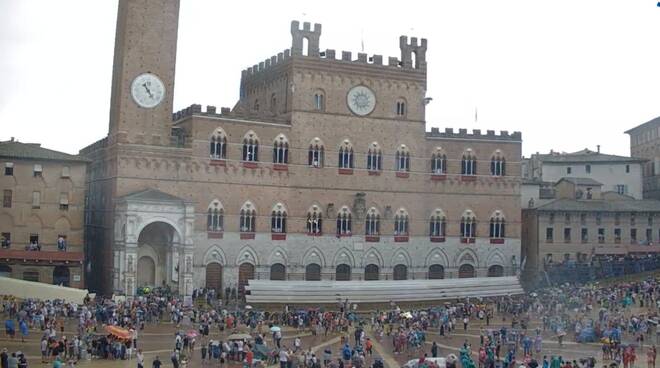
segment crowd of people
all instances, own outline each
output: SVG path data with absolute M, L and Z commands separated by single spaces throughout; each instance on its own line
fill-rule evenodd
M 352 367 L 382 366 L 383 362 L 373 356 L 374 344 L 391 344 L 393 355 L 419 359 L 420 364 L 431 367 L 437 364 L 433 359 L 442 356 L 438 340 L 466 337 L 478 330 L 479 343 L 474 348 L 467 338 L 459 350 L 459 356 L 447 355 L 446 366 L 493 368 L 497 367 L 590 368 L 599 360 L 606 365 L 633 367 L 639 355 L 645 355 L 650 368 L 654 368 L 657 342 L 660 337 L 658 309 L 660 286 L 655 279 L 639 282 L 582 286 L 568 285 L 542 289 L 530 294 L 486 299 L 459 300 L 423 309 L 404 310 L 392 303 L 388 309 L 367 314 L 356 312 L 348 301 L 341 302 L 335 310 L 286 308 L 280 312 L 257 311 L 248 306 L 236 306 L 231 311 L 216 303 L 213 292 L 206 290 L 196 291 L 196 303 L 190 307 L 166 289 L 156 289 L 132 300 L 87 299 L 81 304 L 42 300 L 17 300 L 6 296 L 0 303 L 0 311 L 6 315 L 5 332 L 10 339 L 24 339 L 33 331 L 39 331 L 42 361 L 57 367 L 74 364 L 80 360 L 103 359 L 135 359 L 139 367 L 146 366 L 138 337 L 146 325 L 168 322 L 176 327 L 170 360 L 174 368 L 184 365 L 198 355 L 203 364 L 225 365 L 233 361 L 247 365 L 277 363 L 283 368 Z M 561 348 L 565 340 L 603 344 L 601 357 L 585 356 L 575 360 L 565 360 L 559 355 L 545 354 L 545 339 L 550 339 Z M 299 336 L 311 336 L 327 339 L 339 335 L 338 349 L 327 346 L 318 357 L 309 346 L 304 347 Z M 3 351 L 1 368 L 26 367 L 27 362 L 23 353 Z M 114 326 L 129 332 L 119 337 L 107 327 Z M 294 335 L 288 344 L 283 343 L 283 330 Z M 66 337 L 65 326 L 76 326 L 76 332 Z M 152 367 L 163 363 L 158 356 L 152 362 Z

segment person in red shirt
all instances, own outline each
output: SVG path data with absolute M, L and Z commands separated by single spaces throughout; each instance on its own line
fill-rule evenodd
M 252 367 L 253 363 L 254 353 L 249 349 L 248 348 L 246 355 L 245 360 L 246 358 L 247 365 L 248 367 Z

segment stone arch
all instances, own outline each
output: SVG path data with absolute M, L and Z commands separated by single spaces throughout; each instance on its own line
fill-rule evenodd
M 390 266 L 393 267 L 397 265 L 398 264 L 403 264 L 407 266 L 408 268 L 412 267 L 411 257 L 410 256 L 408 252 L 408 251 L 403 248 L 398 248 L 394 253 L 391 259 Z
M 213 137 L 228 137 L 228 136 L 225 131 L 222 127 L 216 127 L 208 136 L 209 140 L 210 139 Z
M 498 265 L 504 267 L 505 265 L 505 258 L 501 251 L 499 250 L 495 250 L 489 254 L 488 259 L 486 265 L 488 267 L 495 265 Z
M 355 259 L 353 254 L 348 248 L 344 247 L 341 247 L 335 254 L 333 261 L 333 266 L 336 266 L 340 264 L 348 264 L 352 268 L 356 267 Z
M 428 267 L 433 264 L 439 264 L 446 268 L 450 266 L 449 260 L 447 255 L 443 249 L 435 247 L 428 254 L 425 260 L 425 266 Z
M 469 264 L 476 268 L 477 268 L 479 264 L 477 255 L 475 251 L 471 249 L 465 249 L 455 257 L 454 262 L 455 267 L 458 267 L 463 264 Z
M 256 251 L 250 246 L 246 245 L 240 250 L 236 259 L 236 266 L 239 266 L 244 263 L 249 263 L 256 266 L 259 263 Z
M 324 253 L 317 247 L 313 246 L 307 250 L 303 256 L 302 261 L 302 265 L 307 265 L 313 263 L 319 264 L 322 268 L 326 266 L 326 262 Z
M 217 245 L 212 245 L 205 253 L 203 258 L 203 262 L 204 266 L 214 262 L 221 264 L 223 267 L 227 264 L 225 255 L 223 250 Z
M 10 214 L 6 213 L 0 213 L 0 223 L 4 224 L 9 227 L 13 227 L 14 226 L 14 222 L 13 218 Z
M 172 240 L 173 243 L 179 243 L 182 238 L 180 229 L 177 223 L 167 218 L 159 216 L 155 216 L 157 217 L 152 217 L 148 219 L 148 221 L 141 222 L 137 229 L 136 234 L 139 236 L 146 227 L 154 223 L 161 222 L 169 225 L 173 228 L 174 232 Z
M 372 247 L 366 252 L 365 253 L 362 260 L 362 267 L 366 267 L 366 265 L 371 264 L 375 264 L 379 266 L 379 268 L 381 268 L 385 265 L 383 257 L 381 253 L 374 247 Z
M 272 250 L 268 260 L 268 265 L 272 265 L 278 263 L 285 265 L 285 266 L 289 264 L 288 261 L 288 256 L 286 251 L 281 246 L 277 246 Z
M 64 216 L 62 216 L 55 222 L 54 227 L 55 230 L 57 234 L 55 235 L 65 235 L 69 232 L 71 228 L 71 224 L 69 220 Z

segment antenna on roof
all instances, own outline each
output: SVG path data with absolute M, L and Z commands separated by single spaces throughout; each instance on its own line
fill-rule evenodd
M 477 123 L 478 119 L 478 109 L 475 105 L 475 109 L 474 122 Z

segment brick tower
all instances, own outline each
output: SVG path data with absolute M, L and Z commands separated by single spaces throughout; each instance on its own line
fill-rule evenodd
M 177 40 L 179 0 L 119 0 L 114 57 L 109 130 L 108 138 L 110 142 L 156 145 L 170 145 L 171 121 Z M 158 99 L 141 106 L 135 98 L 132 89 L 135 79 L 145 73 L 158 78 L 163 84 L 162 96 L 154 96 Z M 152 88 L 148 90 L 151 81 L 146 79 L 137 86 L 143 89 L 136 92 L 144 92 L 146 97 L 152 96 L 157 92 Z

